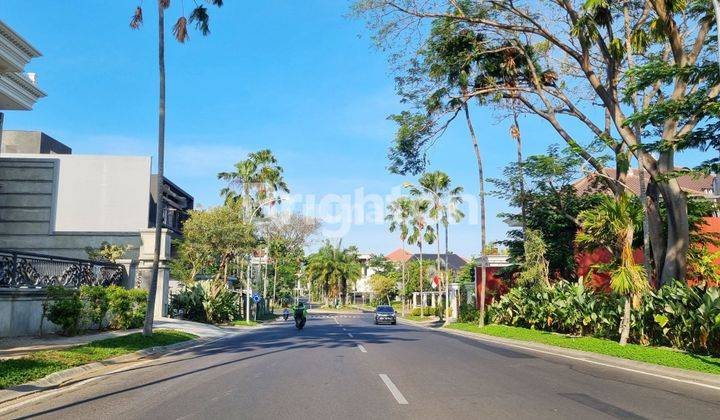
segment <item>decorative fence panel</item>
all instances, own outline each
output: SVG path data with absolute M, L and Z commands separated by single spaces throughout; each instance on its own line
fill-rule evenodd
M 61 286 L 71 288 L 78 288 L 83 285 L 98 285 L 105 286 L 122 284 L 125 273 L 124 266 L 112 263 L 61 257 L 13 251 L 0 249 L 0 288 L 44 288 L 50 286 Z

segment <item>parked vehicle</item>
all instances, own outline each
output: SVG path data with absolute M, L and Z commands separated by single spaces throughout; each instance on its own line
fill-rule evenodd
M 384 323 L 395 325 L 397 321 L 396 313 L 393 307 L 388 305 L 381 305 L 376 308 L 375 313 L 375 324 L 378 325 Z

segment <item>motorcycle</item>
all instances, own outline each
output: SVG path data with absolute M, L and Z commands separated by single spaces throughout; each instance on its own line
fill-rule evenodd
M 298 330 L 302 330 L 305 325 L 306 321 L 306 317 L 304 315 L 304 311 L 301 309 L 299 309 L 295 311 L 294 316 L 295 325 Z
M 284 321 L 287 321 L 289 317 L 289 311 L 286 307 L 286 309 L 284 309 L 283 313 L 283 317 Z

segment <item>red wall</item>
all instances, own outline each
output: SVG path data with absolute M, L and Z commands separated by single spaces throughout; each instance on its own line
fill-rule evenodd
M 577 253 L 576 258 L 578 269 L 578 276 L 582 276 L 585 280 L 586 285 L 602 289 L 608 289 L 609 276 L 605 274 L 594 273 L 589 279 L 587 276 L 591 266 L 600 263 L 609 263 L 611 255 L 610 252 L 604 249 L 599 249 L 590 253 Z M 490 304 L 494 298 L 503 294 L 508 290 L 507 285 L 499 278 L 495 276 L 496 271 L 500 269 L 496 267 L 487 267 L 486 284 L 486 304 Z M 704 219 L 707 224 L 703 227 L 703 232 L 712 233 L 720 233 L 720 218 L 716 217 L 709 217 Z M 481 267 L 476 267 L 475 275 L 477 296 L 480 297 Z M 642 248 L 637 248 L 633 253 L 634 259 L 637 264 L 642 264 L 644 259 Z M 720 247 L 709 245 L 708 249 L 711 253 L 720 251 Z M 720 258 L 715 262 L 720 265 Z

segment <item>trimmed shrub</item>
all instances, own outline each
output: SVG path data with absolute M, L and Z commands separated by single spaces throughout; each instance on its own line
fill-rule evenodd
M 123 329 L 138 328 L 142 326 L 146 314 L 147 294 L 146 290 L 134 289 L 129 290 L 115 285 L 106 288 L 108 299 L 110 316 L 110 324 L 111 328 Z
M 459 306 L 458 317 L 458 322 L 465 323 L 475 323 L 479 321 L 479 311 L 474 305 L 466 304 L 462 304 Z
M 109 309 L 109 305 L 107 292 L 107 288 L 100 286 L 81 286 L 80 291 L 80 298 L 83 302 L 83 317 L 85 322 L 91 327 L 97 327 L 97 329 L 103 329 L 107 314 Z
M 74 335 L 78 333 L 80 329 L 80 323 L 83 313 L 83 304 L 80 298 L 79 290 L 66 288 L 59 286 L 51 286 L 47 288 L 47 296 L 46 300 L 43 304 L 43 308 L 46 318 L 61 328 L 60 333 L 64 335 Z
M 423 310 L 424 315 L 427 316 L 439 316 L 439 308 L 425 307 Z M 421 308 L 413 308 L 410 314 L 410 315 L 415 316 L 420 316 L 421 314 Z

